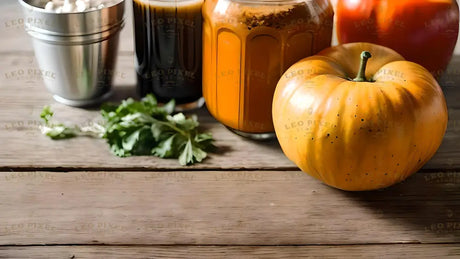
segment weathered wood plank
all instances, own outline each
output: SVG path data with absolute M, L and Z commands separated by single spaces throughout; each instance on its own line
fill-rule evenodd
M 24 17 L 18 0 L 0 0 L 0 7 L 2 11 L 2 15 L 0 17 L 0 52 L 21 51 L 32 51 L 33 49 L 31 37 L 25 32 L 24 25 Z M 126 1 L 125 20 L 125 26 L 120 35 L 120 44 L 119 49 L 122 51 L 133 51 L 133 34 L 132 11 L 132 1 Z
M 440 79 L 439 82 L 444 92 L 449 109 L 450 108 L 460 108 L 460 54 L 453 57 L 450 64 Z M 456 48 L 460 51 L 460 47 Z M 460 123 L 457 119 L 457 123 Z M 460 40 L 459 43 L 460 45 Z
M 40 71 L 35 59 L 32 51 L 20 53 L 0 53 L 0 90 L 2 93 L 2 101 L 19 104 L 31 99 L 35 102 L 46 100 L 49 103 L 53 101 L 50 95 L 46 90 L 42 81 L 42 73 L 52 74 L 54 71 Z M 131 51 L 120 51 L 118 58 L 117 67 L 114 73 L 114 88 L 115 97 L 111 100 L 115 101 L 136 95 L 135 86 L 136 83 L 134 65 L 134 53 Z M 460 108 L 460 55 L 454 56 L 450 65 L 440 80 L 440 85 L 442 86 L 449 108 Z M 21 91 L 21 95 L 16 94 Z M 19 90 L 28 90 L 25 92 Z
M 276 141 L 261 143 L 255 143 L 230 133 L 225 127 L 216 123 L 208 123 L 202 125 L 217 139 L 216 143 L 219 147 L 218 153 L 213 153 L 202 163 L 187 167 L 181 166 L 176 159 L 161 159 L 154 157 L 138 157 L 120 158 L 111 154 L 105 141 L 86 138 L 73 139 L 64 141 L 53 141 L 40 134 L 34 122 L 28 125 L 29 121 L 25 121 L 24 129 L 18 130 L 19 126 L 12 126 L 12 129 L 0 130 L 0 141 L 3 147 L 0 151 L 0 170 L 6 170 L 10 168 L 60 168 L 65 170 L 101 168 L 114 169 L 154 169 L 158 170 L 169 169 L 178 169 L 182 170 L 195 169 L 268 169 L 296 169 L 295 165 L 285 157 Z M 9 127 L 13 124 L 7 123 L 5 127 Z
M 97 111 L 74 108 L 55 103 L 43 85 L 41 77 L 34 60 L 32 56 L 4 55 L 0 62 L 1 67 L 7 68 L 0 76 L 4 78 L 0 82 L 0 142 L 4 146 L 0 151 L 0 168 L 46 168 L 57 167 L 74 169 L 79 168 L 107 168 L 130 169 L 134 168 L 173 169 L 181 168 L 176 161 L 167 161 L 155 158 L 117 158 L 110 154 L 104 142 L 85 138 L 68 141 L 55 142 L 39 135 L 38 127 L 40 111 L 44 105 L 51 104 L 56 113 L 56 118 L 61 121 L 80 124 L 86 124 L 99 119 Z M 214 155 L 204 163 L 192 167 L 214 169 L 226 168 L 261 169 L 259 168 L 294 169 L 295 167 L 282 153 L 276 141 L 263 143 L 251 141 L 237 136 L 231 133 L 213 119 L 206 110 L 198 110 L 200 120 L 215 136 L 218 145 L 222 147 L 220 154 Z M 448 130 L 442 146 L 434 158 L 426 165 L 424 169 L 447 169 L 460 168 L 460 109 L 450 108 L 450 118 Z M 111 100 L 116 101 L 135 95 L 133 61 L 133 56 L 129 54 L 120 56 L 118 70 L 115 74 L 116 86 L 115 94 Z M 456 93 L 460 88 L 451 86 L 445 90 L 454 91 L 451 95 L 451 106 L 455 106 L 456 99 L 460 98 L 460 92 Z M 460 78 L 452 81 L 460 83 Z
M 216 258 L 264 258 L 268 259 L 273 258 L 279 259 L 284 258 L 290 259 L 297 258 L 405 258 L 458 258 L 460 255 L 460 244 L 421 245 L 405 244 L 396 244 L 394 245 L 363 245 L 341 246 L 280 246 L 276 247 L 258 246 L 146 246 L 51 246 L 0 247 L 0 258 L 6 258 L 10 259 L 21 258 L 41 258 L 45 259 L 52 258 L 134 258 Z
M 57 120 L 80 124 L 87 124 L 94 120 L 100 120 L 99 111 L 73 108 L 56 103 L 45 89 L 33 58 L 25 56 L 20 57 L 13 56 L 7 57 L 10 70 L 4 73 L 5 83 L 0 83 L 0 143 L 5 143 L 5 148 L 0 151 L 0 167 L 19 167 L 48 168 L 53 167 L 76 168 L 171 168 L 181 168 L 176 160 L 166 160 L 150 157 L 119 158 L 112 155 L 104 141 L 83 138 L 68 141 L 54 142 L 40 135 L 38 129 L 40 123 L 39 115 L 44 105 L 51 104 L 56 113 Z M 205 109 L 196 111 L 204 128 L 209 129 L 214 135 L 220 148 L 219 154 L 212 155 L 205 163 L 194 166 L 193 168 L 275 168 L 295 168 L 292 162 L 285 158 L 276 140 L 271 142 L 259 143 L 244 139 L 231 133 L 213 119 Z M 133 55 L 120 56 L 119 69 L 115 76 L 117 89 L 110 101 L 117 102 L 128 97 L 136 95 L 134 85 Z M 5 64 L 5 60 L 0 60 L 0 64 Z
M 329 187 L 300 172 L 258 171 L 170 172 L 75 172 L 63 173 L 41 172 L 0 172 L 0 245 L 63 244 L 112 244 L 116 245 L 137 244 L 261 245 L 353 244 L 372 243 L 443 243 L 460 242 L 460 173 L 452 172 L 417 174 L 403 183 L 382 191 L 354 193 L 340 191 Z
M 0 18 L 0 33 L 3 37 L 0 38 L 0 52 L 12 50 L 32 50 L 32 45 L 30 40 L 24 31 L 23 26 L 24 22 L 20 7 L 17 0 L 0 0 L 0 6 L 2 9 L 2 15 Z M 121 37 L 122 41 L 120 47 L 121 50 L 133 51 L 133 35 L 132 12 L 132 1 L 126 1 L 125 26 L 122 32 Z M 454 51 L 455 54 L 460 55 L 460 35 L 456 48 Z M 337 44 L 335 36 L 332 44 Z

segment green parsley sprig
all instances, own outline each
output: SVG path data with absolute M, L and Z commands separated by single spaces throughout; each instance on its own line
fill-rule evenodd
M 40 116 L 45 123 L 41 128 L 42 133 L 53 139 L 66 139 L 81 136 L 87 136 L 106 139 L 112 153 L 121 157 L 144 155 L 151 155 L 163 158 L 178 158 L 180 165 L 188 165 L 203 161 L 207 156 L 207 152 L 215 151 L 214 140 L 210 133 L 202 133 L 198 131 L 199 124 L 196 116 L 187 117 L 181 113 L 173 114 L 175 106 L 174 100 L 160 107 L 153 95 L 148 95 L 140 101 L 136 101 L 130 98 L 123 101 L 120 105 L 104 104 L 101 108 L 101 113 L 104 120 L 102 124 L 94 123 L 89 126 L 81 127 L 76 125 L 70 126 L 60 123 L 56 123 L 51 120 L 54 115 L 49 106 L 45 106 Z

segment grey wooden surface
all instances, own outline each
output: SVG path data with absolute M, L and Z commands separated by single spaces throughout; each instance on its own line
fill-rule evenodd
M 306 257 L 345 258 L 408 258 L 460 257 L 460 56 L 455 57 L 441 81 L 449 107 L 449 125 L 443 144 L 433 159 L 419 172 L 402 183 L 381 191 L 357 193 L 344 192 L 329 187 L 301 172 L 285 157 L 276 141 L 254 142 L 234 135 L 211 117 L 204 108 L 196 112 L 205 129 L 213 133 L 221 150 L 201 164 L 183 168 L 174 160 L 163 160 L 152 157 L 117 158 L 111 155 L 104 141 L 84 138 L 62 141 L 51 141 L 39 133 L 39 113 L 44 105 L 51 104 L 58 120 L 70 123 L 84 124 L 100 119 L 98 111 L 73 108 L 56 103 L 45 89 L 37 67 L 30 39 L 23 30 L 22 15 L 16 0 L 1 1 L 0 39 L 0 258 L 295 258 Z M 136 95 L 130 9 L 128 4 L 127 26 L 123 29 L 112 102 Z

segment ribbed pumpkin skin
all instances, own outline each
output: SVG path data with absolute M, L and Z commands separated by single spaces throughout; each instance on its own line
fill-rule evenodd
M 324 50 L 317 55 L 303 59 L 288 69 L 279 82 L 275 92 L 273 104 L 273 119 L 277 137 L 285 155 L 303 171 L 331 186 L 344 190 L 357 191 L 380 189 L 402 181 L 417 171 L 433 156 L 440 145 L 446 130 L 448 117 L 446 102 L 441 89 L 436 81 L 428 71 L 421 66 L 404 60 L 400 55 L 388 48 L 368 43 L 351 43 Z M 348 79 L 356 77 L 360 62 L 361 51 L 369 51 L 373 56 L 368 62 L 366 78 L 372 78 L 374 82 L 355 82 Z

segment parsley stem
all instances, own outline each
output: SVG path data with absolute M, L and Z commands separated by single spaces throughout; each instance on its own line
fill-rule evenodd
M 153 118 L 153 119 L 155 122 L 168 127 L 174 130 L 184 136 L 188 138 L 189 136 L 189 134 L 182 130 L 178 128 L 173 124 L 169 122 L 165 122 L 157 120 L 158 119 Z

